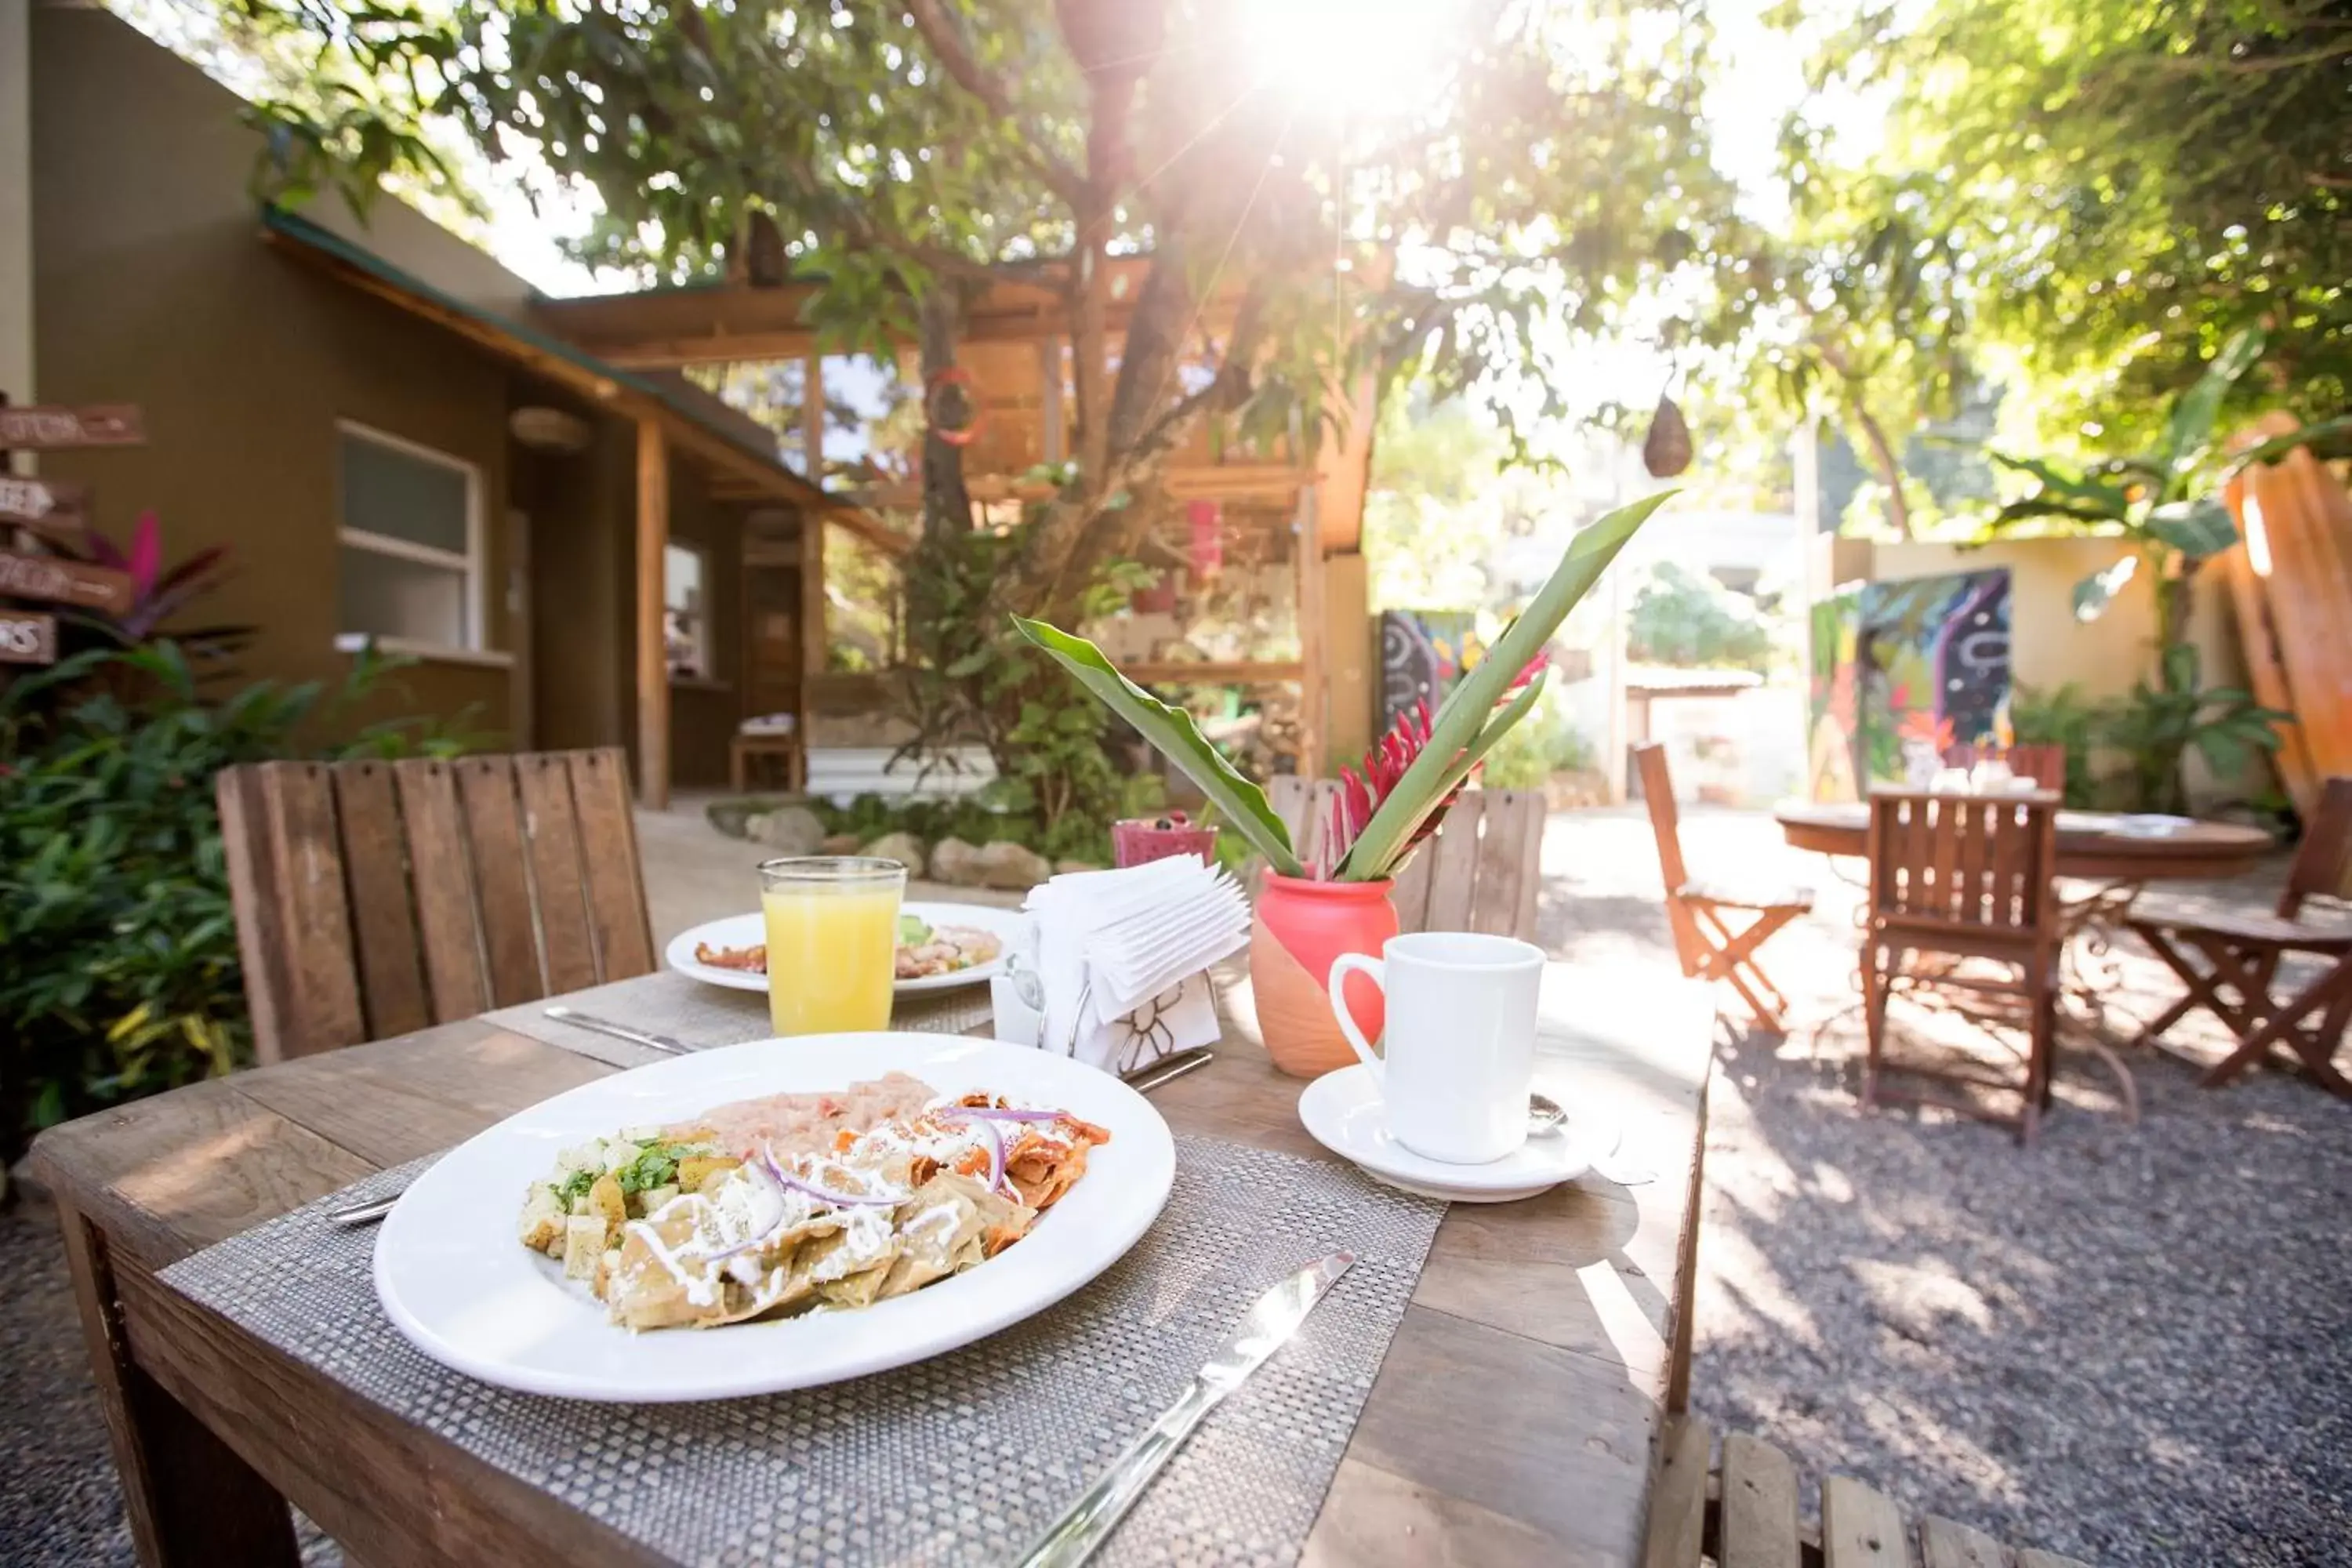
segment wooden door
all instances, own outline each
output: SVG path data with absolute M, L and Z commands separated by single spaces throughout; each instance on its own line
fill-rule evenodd
M 743 574 L 744 614 L 743 713 L 746 717 L 800 711 L 802 700 L 801 574 L 797 565 L 784 566 L 760 561 L 757 550 L 747 548 Z

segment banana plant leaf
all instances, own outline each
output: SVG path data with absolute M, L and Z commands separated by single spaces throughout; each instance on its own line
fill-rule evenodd
M 1656 493 L 1609 513 L 1576 534 L 1557 569 L 1522 615 L 1505 630 L 1476 666 L 1457 683 L 1433 718 L 1430 740 L 1387 795 L 1335 872 L 1338 880 L 1376 880 L 1390 874 L 1423 822 L 1444 796 L 1444 780 L 1464 752 L 1487 733 L 1496 705 L 1510 684 L 1548 642 L 1570 610 L 1593 585 L 1640 526 L 1675 492 Z
M 2139 565 L 2139 557 L 2135 553 L 2121 558 L 2106 568 L 2079 581 L 2072 591 L 2073 611 L 2077 623 L 2086 624 L 2096 619 L 2136 574 Z
M 1066 633 L 1045 623 L 1015 616 L 1013 624 L 1032 643 L 1051 656 L 1202 790 L 1218 812 L 1280 875 L 1304 875 L 1284 823 L 1273 811 L 1262 789 L 1244 776 L 1202 736 L 1190 713 L 1164 703 L 1129 679 L 1089 640 Z
M 2275 462 L 2299 448 L 2307 447 L 2322 461 L 2352 456 L 2352 415 L 2309 425 L 2265 441 L 2245 452 L 2241 460 L 2245 464 Z
M 2209 497 L 2194 500 L 2167 503 L 2153 510 L 2147 525 L 2147 533 L 2179 552 L 2191 562 L 2202 562 L 2233 546 L 2239 540 L 2238 529 L 2226 506 Z
M 2089 519 L 2125 520 L 2129 501 L 2125 489 L 2089 476 L 2070 475 L 2045 460 L 2016 457 L 1986 447 L 1984 456 L 1995 464 L 2034 479 L 2039 488 L 2034 496 L 2003 508 L 2001 517 L 2008 518 L 2015 508 L 2042 504 L 2040 511 L 2019 511 L 2019 517 L 2053 513 Z
M 2196 384 L 2175 402 L 2168 419 L 2162 454 L 2168 477 L 2178 479 L 2195 468 L 2211 447 L 2214 427 L 2223 402 L 2232 386 L 2261 356 L 2265 343 L 2261 330 L 2250 327 L 2238 331 L 2224 344 Z

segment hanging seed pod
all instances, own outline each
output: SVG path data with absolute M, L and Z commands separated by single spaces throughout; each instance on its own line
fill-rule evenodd
M 1662 395 L 1642 447 L 1645 470 L 1654 479 L 1667 479 L 1683 473 L 1692 462 L 1693 449 L 1688 428 L 1680 410 L 1671 398 Z

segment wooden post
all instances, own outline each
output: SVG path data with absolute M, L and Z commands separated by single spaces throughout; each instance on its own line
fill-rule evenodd
M 1066 459 L 1066 428 L 1064 406 L 1063 349 L 1059 336 L 1047 336 L 1037 344 L 1041 382 L 1040 412 L 1041 430 L 1041 461 L 1056 466 Z
M 1316 485 L 1301 486 L 1294 523 L 1297 629 L 1301 657 L 1299 773 L 1306 778 L 1319 778 L 1326 739 L 1326 651 L 1327 633 L 1322 550 Z
M 804 450 L 803 476 L 811 484 L 822 489 L 824 483 L 824 436 L 825 422 L 821 355 L 810 354 L 803 361 L 803 439 Z
M 647 809 L 666 810 L 669 796 L 670 710 L 665 627 L 665 554 L 668 538 L 669 501 L 668 456 L 664 434 L 656 420 L 642 418 L 637 425 L 636 572 L 635 621 L 638 752 L 638 803 Z
M 821 511 L 812 509 L 803 510 L 800 526 L 800 626 L 801 646 L 798 722 L 803 763 L 803 781 L 813 748 L 814 693 L 816 682 L 827 666 L 828 639 L 825 616 L 824 559 L 824 519 Z

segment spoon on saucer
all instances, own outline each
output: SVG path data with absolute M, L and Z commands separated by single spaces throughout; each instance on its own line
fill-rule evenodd
M 1528 1131 L 1532 1136 L 1556 1132 L 1565 1125 L 1567 1118 L 1564 1109 L 1548 1095 L 1531 1092 L 1528 1102 Z M 1594 1155 L 1591 1162 L 1593 1172 L 1606 1181 L 1623 1186 L 1644 1184 L 1656 1179 L 1654 1172 L 1619 1163 L 1613 1159 L 1614 1146 L 1609 1155 Z

